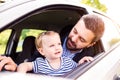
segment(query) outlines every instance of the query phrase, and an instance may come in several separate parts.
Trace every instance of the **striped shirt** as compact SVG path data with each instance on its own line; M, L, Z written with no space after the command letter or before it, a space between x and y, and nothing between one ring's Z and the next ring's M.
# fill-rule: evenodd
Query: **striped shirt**
M68 72L72 70L76 67L77 67L77 63L72 60L72 59L65 57L61 57L61 64L59 69L53 69L49 64L47 60L42 58L38 58L34 61L33 62L33 69L34 73L38 73L48 75L55 76L59 76L63 75Z

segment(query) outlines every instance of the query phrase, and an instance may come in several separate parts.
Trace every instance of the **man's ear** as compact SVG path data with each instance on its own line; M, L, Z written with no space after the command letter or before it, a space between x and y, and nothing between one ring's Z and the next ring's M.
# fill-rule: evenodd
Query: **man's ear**
M44 55L43 50L42 48L38 48L38 52L42 55Z
M86 47L90 47L94 45L95 44L97 43L95 42L94 42L90 44Z

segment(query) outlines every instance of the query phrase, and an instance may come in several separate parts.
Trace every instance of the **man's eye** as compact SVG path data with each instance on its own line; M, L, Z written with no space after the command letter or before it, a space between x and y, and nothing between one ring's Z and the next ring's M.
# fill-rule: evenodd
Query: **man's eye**
M77 34L77 31L75 27L73 30L74 34Z
M73 34L77 34L77 31L76 30L72 31L75 33Z
M87 42L82 38L80 36L80 41L83 42Z
M81 42L85 42L82 38L81 40L80 38Z

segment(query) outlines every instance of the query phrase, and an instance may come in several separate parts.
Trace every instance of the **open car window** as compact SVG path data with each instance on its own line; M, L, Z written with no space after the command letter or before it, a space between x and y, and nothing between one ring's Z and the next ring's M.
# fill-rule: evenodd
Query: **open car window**
M11 29L8 29L0 33L0 55L4 55L6 48L8 42L12 31Z
M23 41L24 41L26 37L30 36L37 37L38 35L39 34L44 31L46 30L42 30L32 29L23 29L21 34L19 40L17 47L16 53L19 52L21 52L23 49Z
M120 36L119 28L117 24L114 24L116 23L108 18L101 16L104 21L105 25L105 30L104 34L102 38L105 50L105 51L109 51L113 46L115 46L118 42L119 44L120 38L119 34Z

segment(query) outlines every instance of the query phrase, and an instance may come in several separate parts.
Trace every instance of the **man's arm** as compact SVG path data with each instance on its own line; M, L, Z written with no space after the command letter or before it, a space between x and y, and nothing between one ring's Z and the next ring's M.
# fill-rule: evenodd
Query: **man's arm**
M9 57L4 56L0 56L0 72L4 67L5 70L14 71L16 70L17 66L17 64Z

